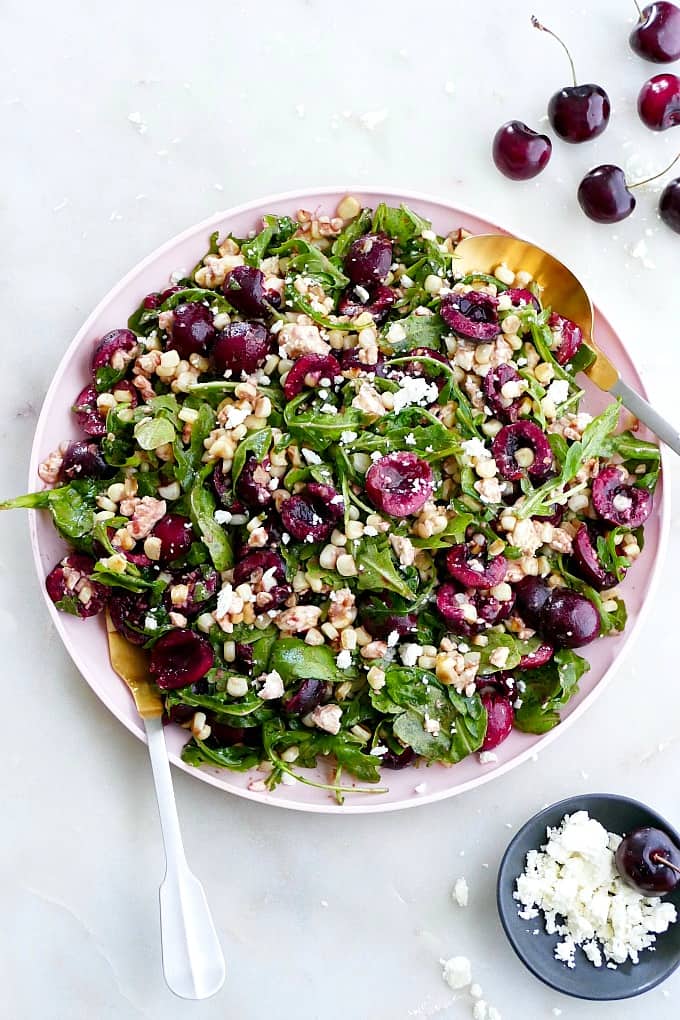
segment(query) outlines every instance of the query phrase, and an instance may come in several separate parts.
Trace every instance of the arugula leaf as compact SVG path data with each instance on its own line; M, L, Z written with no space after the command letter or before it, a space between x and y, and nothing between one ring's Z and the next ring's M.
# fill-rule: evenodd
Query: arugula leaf
M392 556L390 546L387 538L380 536L361 539L354 552L354 558L359 568L357 587L359 591L371 590L376 591L390 590L411 602L416 598L415 593L398 572Z
M299 442L316 450L322 450L339 440L343 431L360 431L369 420L367 415L356 409L349 407L344 412L334 415L320 412L314 409L297 414L297 408L308 399L308 393L302 393L287 404L284 413L284 421L292 436Z
M210 747L204 742L194 738L183 747L181 754L182 760L191 765L198 767L202 765L215 766L226 768L237 771L247 771L259 764L260 756L256 749L239 744L225 747Z
M266 456L272 443L272 430L268 428L262 428L246 436L239 444L234 455L231 474L234 489L249 455L254 456L260 463Z
M197 287L187 287L170 295L163 303L161 307L162 311L172 310L181 304L206 302L212 307L216 307L219 312L229 312L233 311L233 306L224 298L222 294L210 289Z
M439 351L441 344L441 338L448 331L445 324L439 315L424 315L413 312L407 316L386 325L383 329L380 340L380 344L383 352L396 354L406 352L419 347L426 347ZM392 328L396 326L401 327L406 334L402 339L394 339L389 336L390 331L398 334L402 331Z
M107 364L98 367L95 371L95 389L99 392L110 390L123 378L127 370L127 366L123 366L123 368L118 370Z
M370 209L364 208L355 219L349 222L335 240L332 246L332 254L339 258L344 258L347 254L353 242L365 234L370 231L372 215Z
M0 510L21 509L40 509L47 508L49 504L50 495L60 490L42 490L42 491L30 493L0 502Z
M279 672L285 684L289 685L303 679L315 679L334 683L353 679L358 675L354 668L341 669L337 666L336 657L327 645L315 646L307 645L302 639L291 638L282 638L273 644L267 669Z
M233 717L239 717L239 725L250 716L258 712L265 703L252 691L245 696L237 700L232 699L225 691L218 690L214 685L210 685L210 693L204 694L197 694L190 687L171 691L166 694L166 705L171 706L181 704L210 712L224 718L229 724L233 724ZM250 726L251 719L245 725ZM238 676L237 672L229 675Z
M198 417L192 426L190 443L188 448L181 442L181 437L177 436L174 444L175 464L175 478L183 489L189 489L194 482L197 474L203 466L204 441L213 429L216 421L215 412L208 403L202 402L198 410Z
M449 518L446 528L441 532L428 538L411 537L412 544L418 549L428 549L434 551L445 548L463 541L468 527L475 519L474 515L470 513L457 512L454 516Z
M274 254L289 256L289 268L295 269L333 288L344 288L349 282L349 278L316 245L301 238L295 237L276 248Z
M373 217L372 229L376 232L384 232L394 239L401 248L405 247L409 241L422 235L423 230L431 230L431 222L419 216L404 204L400 205L398 208L389 206L381 202L376 208Z
M131 563L127 563L124 574L111 570L99 559L95 564L92 577L98 582L108 587L121 588L138 594L154 588L156 584L145 579L137 567ZM165 586L165 582L161 583Z
M265 215L263 219L264 227L255 237L241 242L241 253L248 265L259 267L269 248L274 244L282 244L292 238L298 228L298 224L287 216L278 217L273 215Z
M160 417L156 418L145 418L136 424L134 431L134 438L140 448L146 451L151 451L173 442L176 433L173 424L167 418Z
M482 676L490 675L500 670L512 670L519 664L521 657L516 641L511 634L493 629L485 631L488 643L483 647L474 646L474 651L481 653L478 674ZM490 660L493 653L500 648L507 648L509 653L508 657L502 667L496 665Z
M562 649L557 652L552 660L544 666L523 672L522 678L526 684L526 689L521 695L522 703L515 713L515 724L521 731L538 734L547 732L560 722L559 710L578 692L578 683L583 674L591 668L585 659L568 649Z
M80 539L91 533L94 526L94 507L76 489L72 484L59 489L51 490L49 501L49 509L56 528L62 536L72 539Z
M230 568L233 564L233 551L227 534L214 518L216 503L213 493L199 482L194 485L189 494L189 508L192 522L201 535L203 541L207 547L215 569L221 572Z

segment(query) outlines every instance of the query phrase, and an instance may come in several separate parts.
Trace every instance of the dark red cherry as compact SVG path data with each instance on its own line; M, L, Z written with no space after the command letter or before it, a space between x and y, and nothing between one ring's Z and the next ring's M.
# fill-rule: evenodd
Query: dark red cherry
M203 355L215 339L217 331L214 325L213 314L210 309L200 302L191 302L178 305L173 312L173 320L170 334L167 344L168 348L177 350L181 357L187 359L193 354Z
M254 267L244 265L235 268L227 274L222 287L223 293L231 305L246 318L263 318L271 314L271 305L277 306L280 302L280 296L272 291L268 291L265 285L265 277L261 270Z
M382 283L389 273L392 260L392 240L384 234L366 234L353 242L345 259L344 266L346 274L354 284L369 288L376 284Z
M150 604L148 596L127 592L122 593L114 592L109 600L108 609L115 629L131 643L137 645L144 645L149 639L149 635L144 633L146 619L150 609Z
M111 589L92 579L95 563L94 559L84 554L72 553L60 561L47 576L45 583L48 595L61 611L69 612L82 618L94 616L103 610L111 593Z
M641 119L646 126L655 131L663 131L676 125L680 124L680 78L674 74L667 72L652 77L642 85L638 98L638 112Z
M241 473L236 484L236 493L241 502L251 508L259 510L272 503L273 493L271 486L272 476L269 471L270 465L269 457L259 462L254 455L249 455L246 460Z
M559 647L573 648L582 646L591 642L600 635L601 624L599 612L593 603L582 594L567 588L553 588L541 611L540 627L542 632L551 643Z
M344 513L344 499L330 486L310 482L301 493L294 495L283 503L280 514L284 528L295 539L302 542L312 542L323 541L329 537L339 519Z
M389 750L379 758L380 766L391 770L399 770L408 766L415 760L416 755L411 747L406 747L399 753Z
M527 575L514 586L519 612L523 619L533 627L539 623L543 609L552 591L546 581L539 577Z
M670 63L680 58L680 9L672 3L662 0L645 6L641 12L639 20L629 37L630 47L642 58L655 63Z
M183 688L200 680L214 666L214 654L210 643L194 631L183 629L169 631L160 637L152 649L149 662L149 671L157 686L165 690Z
M522 395L512 398L507 398L502 395L502 388L508 383L518 383L522 380L515 368L508 364L500 364L489 369L483 380L483 390L486 402L493 413L501 422L512 423L517 421L522 400Z
M396 292L391 288L380 284L367 291L368 296L365 302L360 301L355 288L348 288L340 298L338 305L338 314L347 316L352 319L365 312L371 314L376 324L381 325L387 316L396 299Z
M553 144L548 136L534 131L521 121L514 120L505 123L497 131L494 137L492 147L492 156L497 169L508 178L515 180L528 180L538 175L549 162Z
M60 471L60 477L69 481L79 478L105 478L114 475L116 469L109 467L102 455L99 446L95 443L78 440L69 443L63 455L63 459Z
M522 288L509 288L502 292L505 298L509 298L514 307L523 307L532 306L537 312L541 311L540 303L537 297L529 290Z
M676 178L668 183L662 192L659 203L659 214L662 221L671 229L680 235L680 178Z
M504 579L507 569L507 560L502 554L490 558L481 553L473 554L467 544L462 543L451 546L446 556L446 566L451 577L465 587L477 589L490 589L501 583Z
M334 356L328 355L308 354L303 356L296 360L288 373L283 387L286 400L291 400L306 388L314 389L320 385L333 387L335 377L341 375L341 366Z
M434 480L430 464L410 452L399 451L385 456L372 464L365 477L366 493L371 502L377 509L397 518L405 517L418 512L431 496L434 488Z
M289 698L283 701L281 707L286 715L298 715L303 716L313 711L321 702L324 696L326 684L322 681L313 677L302 681L297 691Z
M573 562L575 572L597 590L612 588L617 582L616 576L611 572L605 570L601 563L587 524L582 524L573 539Z
M649 491L629 483L625 470L616 464L603 469L592 482L592 500L594 508L601 518L613 524L630 528L637 528L645 522L651 513L653 506L653 496Z
M392 604L388 594L381 594L381 596L369 596L362 605L360 611L361 621L364 627L372 637L381 640L387 640L390 635L396 633L400 638L412 633L418 628L418 617L416 613L400 613L388 611Z
M85 434L92 438L100 438L107 434L106 422L105 418L101 416L97 407L97 392L94 385L89 384L77 396L72 409L78 425Z
M514 720L514 710L508 697L502 694L493 692L486 692L481 695L481 700L487 712L487 727L485 737L480 749L482 751L487 751L495 748L501 744L511 733Z
M240 378L242 373L249 375L255 372L264 362L269 352L270 337L265 326L258 322L231 322L219 336L213 348L212 355L216 370L221 374L229 373L231 377Z
M184 516L168 513L158 521L151 533L153 537L160 539L161 547L159 561L161 565L165 565L185 555L189 550L194 539L194 534L191 521Z
M92 368L95 378L98 383L103 381L104 377L101 371L104 368L109 368L122 375L129 362L135 357L139 349L138 339L133 332L128 329L116 329L111 331L98 341L93 352L92 363Z
M628 187L624 173L621 168L611 164L605 164L592 169L582 179L577 192L578 201L585 214L595 222L612 223L625 219L632 213L636 205L636 200Z
M560 365L566 364L577 352L583 341L583 336L581 328L571 320L570 320L554 312L549 317L548 324L553 333L554 340L552 350L553 355Z
M520 421L503 427L496 436L492 444L492 452L500 474L504 478L515 481L528 474L532 478L540 479L547 477L553 466L553 454L548 440L538 425L528 421Z
M500 328L497 312L498 299L490 294L472 290L464 294L449 293L443 297L440 306L440 314L446 324L457 334L462 337L479 341L489 341L499 334Z
M518 672L534 669L538 668L548 663L553 656L554 652L553 646L544 642L538 646L535 650L521 657L520 661L517 668Z
M258 586L267 572L271 572L271 576L279 584L284 584L286 580L285 564L281 557L276 553L270 550L260 550L250 552L234 566L233 582L238 586L243 583L248 583L254 587Z
M553 31L543 26L534 15L531 20L534 27L552 36L556 39L566 53L571 69L573 84L562 88L551 97L548 107L548 116L551 124L557 135L565 141L572 143L579 143L596 137L604 131L609 121L611 109L608 95L601 86L592 83L577 85L574 65L570 52L562 40Z
M667 833L654 827L643 827L634 830L624 836L615 853L616 868L626 883L643 895L652 896L661 896L675 890L680 882L680 849Z

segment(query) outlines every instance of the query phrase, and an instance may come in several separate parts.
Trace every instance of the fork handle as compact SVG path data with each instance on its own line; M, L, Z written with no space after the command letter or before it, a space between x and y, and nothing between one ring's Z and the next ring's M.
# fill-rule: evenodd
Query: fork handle
M620 397L624 406L637 418L645 424L657 437L677 454L680 455L680 432L660 415L646 400L619 378L611 387L609 391L612 395Z

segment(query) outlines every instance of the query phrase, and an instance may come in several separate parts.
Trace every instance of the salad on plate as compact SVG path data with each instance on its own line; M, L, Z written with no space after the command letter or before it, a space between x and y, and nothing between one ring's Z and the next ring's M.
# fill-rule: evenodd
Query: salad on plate
M540 281L502 264L491 274L457 272L456 247L465 230L442 236L407 206L366 208L347 195L332 218L302 209L293 217L268 215L251 237L211 236L209 250L190 274L145 297L126 324L94 341L91 380L74 398L73 415L81 437L62 442L39 466L43 489L0 505L45 509L70 549L46 576L46 589L58 610L85 618L106 612L126 640L149 650L149 672L163 695L168 718L189 730L182 756L191 765L257 771L250 787L262 790L297 781L326 786L336 794L379 791L383 771L432 762L450 766L476 751L485 764L514 728L540 734L555 726L589 664L579 649L626 626L626 607L618 586L643 550L643 534L659 472L659 449L621 426L618 402L594 417L582 410L578 373L593 359L577 325L542 303ZM328 761L327 784L304 771Z

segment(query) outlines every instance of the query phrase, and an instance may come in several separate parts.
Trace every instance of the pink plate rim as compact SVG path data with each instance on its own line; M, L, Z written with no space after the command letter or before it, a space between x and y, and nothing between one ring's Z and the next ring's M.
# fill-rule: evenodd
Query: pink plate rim
M341 807L329 798L324 802L281 799L231 784L219 775L184 764L178 754L168 750L170 761L185 772L215 787L259 803L286 809L328 814L368 814L399 810L431 803L466 792L508 772L534 756L564 732L585 711L608 684L639 634L656 590L670 531L670 493L661 481L654 507L659 524L658 542L653 561L649 568L645 599L613 660L592 689L560 724L506 761L459 784L419 796L412 792L400 800L381 803L376 795L354 800L348 796ZM176 235L140 261L106 293L87 318L64 353L45 396L36 427L29 467L29 490L35 487L38 465L41 459L48 417L55 396L70 367L74 355L91 328L110 303L150 265L183 243L207 235L226 220L251 212L261 213L275 204L288 202L314 207L317 202L334 195L355 194L368 199L392 198L411 204L420 202L439 207L446 214L456 214L489 223L485 216L466 206L455 205L445 199L412 190L357 184L348 186L309 187L270 195L219 211ZM73 661L97 696L128 730L144 742L146 738L138 720L123 715L111 696L86 674L76 644L66 631L62 615L55 609L44 588L44 567L41 561L37 511L29 511L29 528L34 561L45 600L54 625ZM668 469L669 452L662 446L662 465L664 474ZM428 769L411 771L414 781L427 777ZM600 320L609 325L604 316L596 309ZM511 233L499 226L498 232Z

